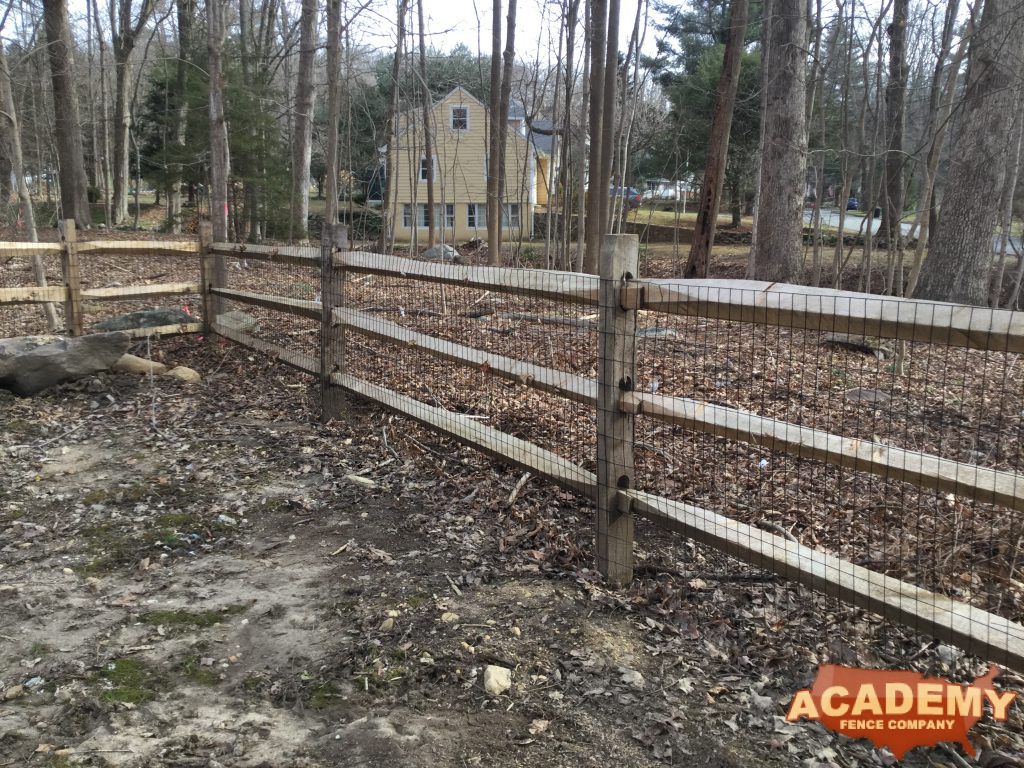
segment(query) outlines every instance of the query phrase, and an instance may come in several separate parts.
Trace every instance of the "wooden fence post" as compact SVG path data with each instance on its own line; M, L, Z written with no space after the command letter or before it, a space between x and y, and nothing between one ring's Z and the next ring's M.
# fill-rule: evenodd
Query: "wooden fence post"
M597 416L597 567L610 583L627 586L633 579L634 518L631 509L619 510L618 490L634 488L634 416L619 409L622 392L632 391L635 385L636 311L624 309L620 302L620 290L626 280L638 277L639 244L637 235L604 235L600 254L599 349Z
M345 368L345 325L333 326L333 309L345 305L345 269L334 265L334 254L349 249L347 226L335 222L322 238L321 287L321 353L320 357L321 383L321 420L324 424L342 414L346 400L342 389L331 385L330 378L333 373L343 373Z
M80 337L83 333L82 304L80 270L76 236L75 219L67 219L63 221L62 236L62 271L66 294L64 303L65 311L65 324L70 335Z
M215 273L213 257L210 251L212 240L212 223L206 219L200 220L198 232L199 238L200 273L202 308L203 333L207 336L211 333L214 322L214 307L217 297L211 296L210 289L214 284Z

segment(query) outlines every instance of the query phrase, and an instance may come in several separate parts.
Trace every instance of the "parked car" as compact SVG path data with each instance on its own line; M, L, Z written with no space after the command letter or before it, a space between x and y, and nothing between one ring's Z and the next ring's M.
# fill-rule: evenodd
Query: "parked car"
M850 196L848 199L846 207L846 210L857 210L859 207L859 202L858 198Z
M643 200L641 193L633 187L612 187L610 190L610 196L612 199L621 198L625 206L630 210L637 208L642 204Z

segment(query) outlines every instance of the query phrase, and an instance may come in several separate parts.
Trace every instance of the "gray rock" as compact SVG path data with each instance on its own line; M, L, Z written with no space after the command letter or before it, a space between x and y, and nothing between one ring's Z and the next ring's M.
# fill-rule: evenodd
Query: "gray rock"
M258 320L254 317L246 312L235 310L217 316L216 323L231 331L250 334L259 332L260 328Z
M196 322L196 318L179 309L164 309L144 310L133 312L95 324L95 329L106 332L128 330L140 328L187 324Z
M460 262L460 256L457 250L452 246L445 244L440 244L432 247L423 253L423 257L426 259L456 262Z
M864 388L856 388L848 390L844 393L844 397L851 402L860 402L873 403L883 405L889 402L892 398L889 394L876 389Z
M677 338L679 334L674 329L657 327L640 328L635 335L639 338L662 339L669 338Z
M130 337L127 333L116 332L69 338L54 336L28 336L0 340L0 387L23 397L31 396L57 384L82 378L108 369L124 355L130 343Z
M842 333L831 333L824 338L824 344L873 356L880 360L884 360L893 357L893 352L891 348L882 343L881 339L865 336L858 336Z

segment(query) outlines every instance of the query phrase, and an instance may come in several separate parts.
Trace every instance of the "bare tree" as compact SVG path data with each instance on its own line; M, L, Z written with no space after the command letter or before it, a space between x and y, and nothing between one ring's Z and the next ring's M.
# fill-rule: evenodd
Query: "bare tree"
M385 127L385 146L390 150L397 134L395 123L398 118L400 93L399 82L403 43L405 36L405 22L409 0L397 0L397 40L392 65L389 86L390 90ZM382 198L382 226L378 250L385 252L389 250L391 232L389 227L398 210L392 211L391 199L396 186L394 177L395 167L386 167ZM395 155L396 161L398 156L396 151Z
M133 84L130 60L138 39L156 8L156 0L142 0L136 16L132 16L132 0L117 0L109 5L115 74L114 126L113 211L116 223L122 223L127 217L127 193L129 178L129 166L131 118L131 95Z
M435 205L435 178L434 169L435 165L432 136L433 128L431 122L432 102L427 75L423 0L417 1L418 22L419 60L419 85L423 118L424 159L426 167L426 176L428 235L427 247L432 248L436 240Z
M228 193L227 184L230 167L230 161L224 100L224 80L222 60L225 37L224 8L225 0L207 0L208 43L210 154L209 168L210 182L210 213L214 240L218 242L228 241Z
M303 0L299 22L300 36L300 46L298 71L295 88L294 117L294 138L292 162L292 231L301 242L308 240L309 191L311 179L312 134L314 95L313 67L316 54L317 0Z
M778 282L793 281L799 277L802 267L802 212L804 199L807 138L805 124L805 51L807 28L807 9L805 0L769 0L765 3L764 18L766 47L762 54L762 65L766 74L763 105L758 202L755 229L748 273L751 278Z
M903 147L905 127L905 106L907 83L906 46L907 17L909 0L894 0L892 21L888 28L889 42L889 77L885 92L885 122L888 135L888 145L885 161L884 204L882 212L882 229L885 234L888 257L886 283L889 294L901 295L903 290L903 235L901 225L904 196L904 172L905 156Z
M20 130L9 67L2 41L0 41L0 104L9 128L11 145L10 150L11 172L14 176L28 240L34 243L38 240L31 197L25 176ZM31 256L31 265L34 278L39 286L44 287L48 284L41 256L37 253ZM43 307L49 330L56 331L60 326L54 303L45 303Z
M192 43L193 22L196 6L196 0L176 0L178 35L178 56L175 75L175 95L176 101L170 129L173 142L179 157L185 153L189 102L186 92L189 72ZM167 219L173 233L181 233L181 187L183 175L183 165L179 160L170 166L167 193Z
M486 208L489 262L493 265L501 264L501 201L500 174L501 156L503 149L501 144L500 99L502 64L501 66L501 0L492 0L492 38L490 69L490 87L488 119L487 204Z
M935 238L923 266L921 278L915 296L922 298L981 305L988 301L989 268L999 210L990 201L991 191L1003 189L1013 121L1006 119L1015 97L1014 88L1024 50L1024 7L1016 0L985 0L980 20L969 43L968 68L965 93L951 155L949 175Z
M708 274L709 257L714 238L718 212L724 185L732 117L736 101L741 63L745 40L748 9L748 0L732 0L730 14L728 35L715 103L704 178L698 210L698 215L688 261L682 275L687 278L705 278Z
M44 0L43 6L54 101L54 133L59 165L62 213L63 218L73 218L79 228L91 228L91 213L88 200L88 185L83 152L74 63L74 44L68 18L67 0Z

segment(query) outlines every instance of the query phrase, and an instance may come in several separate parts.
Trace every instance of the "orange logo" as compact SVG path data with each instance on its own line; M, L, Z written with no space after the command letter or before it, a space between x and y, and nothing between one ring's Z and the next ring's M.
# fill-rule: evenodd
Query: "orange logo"
M966 734L983 717L983 704L989 702L994 720L1006 720L1009 705L1019 694L995 689L992 682L1000 673L999 667L992 665L986 675L965 686L907 671L873 670L821 664L812 687L797 692L785 718L793 723L803 716L820 722L829 729L854 738L866 737L878 748L887 746L899 761L909 749L918 746L933 746L943 741L958 742L970 756L975 756L975 751Z

